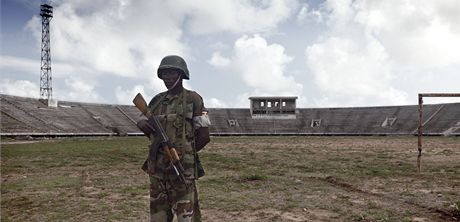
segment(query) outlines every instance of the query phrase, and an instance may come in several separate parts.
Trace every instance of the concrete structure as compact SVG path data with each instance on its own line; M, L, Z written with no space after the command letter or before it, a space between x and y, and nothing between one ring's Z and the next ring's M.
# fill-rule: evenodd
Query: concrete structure
M134 106L113 105L59 101L57 107L49 107L44 100L21 97L1 95L1 135L9 135L13 136L18 135L45 136L91 136L128 135L141 135L140 131L137 129L136 122L141 118L140 114Z
M295 119L296 117L295 113L296 109L296 101L297 97L250 97L250 113L252 118L279 119Z
M268 113L269 117L262 117L263 114L255 118L251 113L251 109L209 109L209 116L212 123L211 134L224 136L229 135L416 135L418 124L418 105L407 106L364 107L348 108L295 108L293 118L275 118L271 117L282 113ZM143 118L135 106L86 103L59 101L57 107L49 107L37 99L4 95L0 95L1 119L0 135L5 136L27 135L34 136L77 136L142 135L134 123ZM423 135L460 135L460 103L424 105L423 119L425 120ZM259 101L257 98L252 101Z

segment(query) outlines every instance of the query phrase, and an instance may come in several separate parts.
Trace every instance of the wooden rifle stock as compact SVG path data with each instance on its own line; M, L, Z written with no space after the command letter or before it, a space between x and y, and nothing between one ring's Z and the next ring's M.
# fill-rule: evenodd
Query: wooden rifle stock
M133 100L134 105L148 118L150 118L151 114L149 109L148 108L147 104L141 93L138 93Z

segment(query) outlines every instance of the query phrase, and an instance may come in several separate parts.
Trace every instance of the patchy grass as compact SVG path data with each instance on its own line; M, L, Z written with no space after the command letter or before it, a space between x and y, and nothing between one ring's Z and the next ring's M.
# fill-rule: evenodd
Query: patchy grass
M199 155L207 173L198 183L204 221L415 221L446 221L459 216L460 176L460 137L425 137L422 161L422 174L416 172L416 137L216 137ZM1 221L148 221L148 179L140 168L147 154L147 139L142 137L67 139L45 140L37 143L5 144L14 140L2 140L1 157Z
M20 144L2 144L1 157L2 157L1 168L2 182L1 221L85 221L125 220L131 218L147 219L148 210L145 206L148 201L148 180L141 172L140 167L146 154L147 141L140 138L92 138L88 139L70 139L48 140L36 143Z

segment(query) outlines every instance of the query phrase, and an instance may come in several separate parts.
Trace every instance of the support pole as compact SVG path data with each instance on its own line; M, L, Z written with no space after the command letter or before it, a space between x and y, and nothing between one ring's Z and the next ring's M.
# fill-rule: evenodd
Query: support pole
M424 126L423 119L423 97L460 97L460 93L419 93L418 96L419 104L418 111L419 109L419 114L418 135L418 150L417 165L417 169L420 174L421 171L421 164L422 146L423 126ZM431 118L431 117L426 121L428 122ZM436 112L439 112L440 108L439 110ZM433 114L436 115L436 114L437 113Z
M421 171L421 164L422 146L422 140L423 122L423 96L424 95L420 94L418 95L419 107L418 105L419 116L418 135L418 151L417 164L417 168L419 174Z

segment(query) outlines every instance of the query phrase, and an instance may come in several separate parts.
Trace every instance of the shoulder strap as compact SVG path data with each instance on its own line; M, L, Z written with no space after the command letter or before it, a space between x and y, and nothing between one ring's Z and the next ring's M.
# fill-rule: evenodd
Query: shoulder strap
M186 142L185 128L186 130L186 114L185 116L186 110L186 102L188 94L188 90L184 89L183 97L182 102L182 114L183 121L182 134L182 141Z

